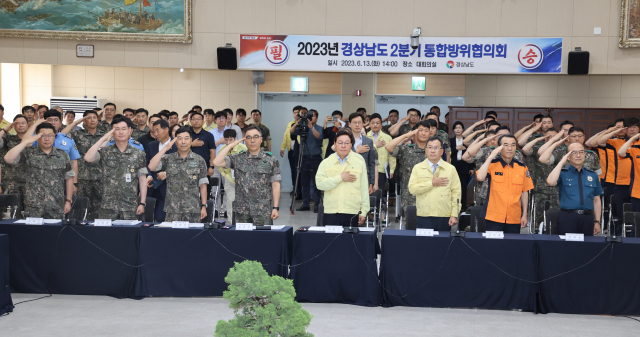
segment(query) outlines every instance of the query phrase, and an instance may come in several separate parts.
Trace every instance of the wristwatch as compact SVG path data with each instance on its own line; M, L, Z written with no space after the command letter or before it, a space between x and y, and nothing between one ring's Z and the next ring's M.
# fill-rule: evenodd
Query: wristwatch
M207 205L205 204L201 204L201 207L205 207L206 209Z
M273 207L274 210L278 210L279 212L279 207Z
M146 208L146 203L140 202L139 201L139 205L145 206Z
M600 224L600 221L598 220L594 220L594 223L596 223Z
M66 202L72 203L72 200L70 199L66 199Z

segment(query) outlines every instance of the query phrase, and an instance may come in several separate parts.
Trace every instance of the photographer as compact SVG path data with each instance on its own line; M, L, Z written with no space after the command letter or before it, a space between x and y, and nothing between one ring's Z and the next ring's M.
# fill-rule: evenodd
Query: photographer
M301 136L301 142L303 142L302 138L306 137L302 158L300 177L300 182L302 185L303 205L295 211L305 211L310 210L310 199L312 196L315 203L314 208L314 213L318 213L318 206L320 202L320 197L315 185L315 177L318 167L322 160L323 129L316 124L318 117L318 111L312 110L310 115L306 107L299 107L299 119L292 125L290 131L293 136Z
M342 121L343 115L341 111L335 110L331 116L326 116L323 127L323 138L328 140L324 158L328 158L332 154L335 152L332 147L335 141L336 135L339 129L343 127L345 123ZM331 127L327 128L328 122L333 124Z

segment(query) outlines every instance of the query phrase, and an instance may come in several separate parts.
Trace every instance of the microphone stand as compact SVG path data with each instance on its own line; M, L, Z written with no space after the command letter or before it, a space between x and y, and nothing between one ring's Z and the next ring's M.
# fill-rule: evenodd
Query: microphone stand
M452 237L460 237L464 238L466 233L465 231L461 231L460 229L460 225L459 216L458 218L458 228L455 232L451 232L450 235ZM459 206L460 202L458 198L457 201L457 202Z
M359 228L357 227L352 227L352 221L355 217L360 215L362 212L363 211L359 211L358 214L354 215L350 220L349 223L349 227L343 229L343 233L350 233L355 234L359 233Z

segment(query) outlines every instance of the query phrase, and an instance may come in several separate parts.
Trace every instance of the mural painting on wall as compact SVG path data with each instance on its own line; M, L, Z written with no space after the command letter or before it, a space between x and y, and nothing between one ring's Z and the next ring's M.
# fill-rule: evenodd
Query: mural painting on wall
M625 48L634 47L640 47L640 0L622 0L620 28L619 47Z
M0 36L13 37L90 40L150 41L161 42L175 42L192 43L191 17L192 0L0 0Z

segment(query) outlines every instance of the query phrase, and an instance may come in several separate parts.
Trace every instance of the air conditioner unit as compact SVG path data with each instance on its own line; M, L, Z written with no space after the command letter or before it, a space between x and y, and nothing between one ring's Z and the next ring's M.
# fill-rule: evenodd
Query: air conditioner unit
M98 107L102 108L108 101L105 99L87 98L65 97L51 97L49 107L55 106L59 106L65 111L71 110L81 115L85 110L89 110Z

